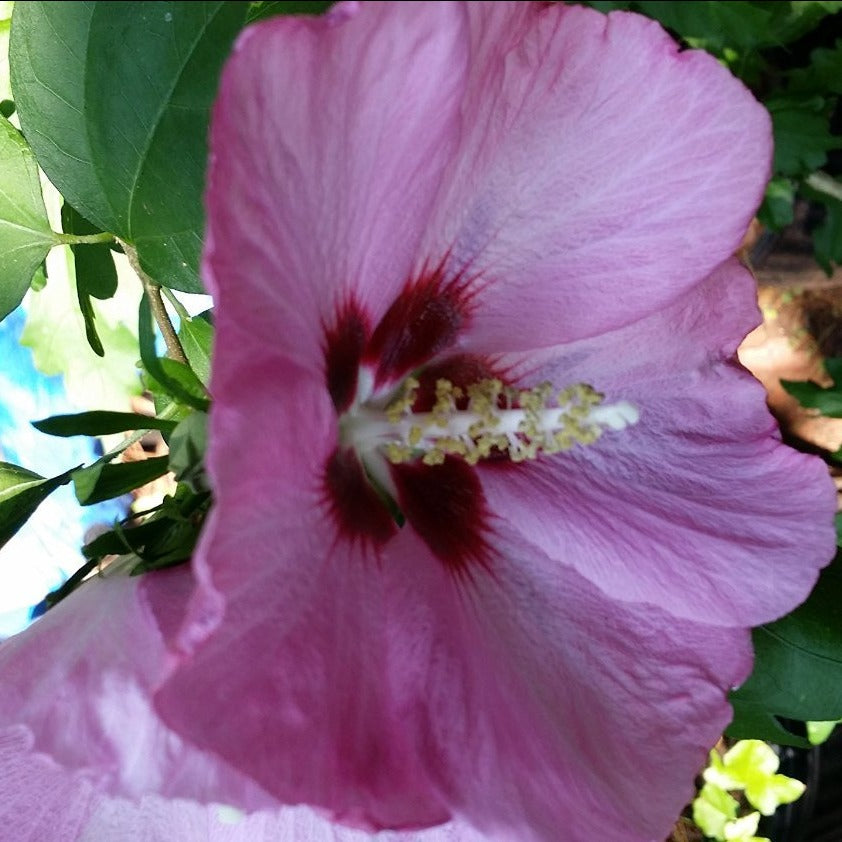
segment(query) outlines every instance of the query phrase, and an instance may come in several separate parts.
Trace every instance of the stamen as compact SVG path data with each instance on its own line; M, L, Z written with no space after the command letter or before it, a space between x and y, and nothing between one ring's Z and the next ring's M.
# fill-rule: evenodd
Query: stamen
M341 422L341 435L344 443L355 448L362 458L378 449L394 465L420 458L427 465L441 465L449 455L461 456L470 466L497 453L507 454L514 463L536 459L540 453L551 454L595 443L606 429L619 431L638 422L639 414L635 406L625 401L607 405L603 403L604 397L587 384L576 384L561 391L553 402L553 386L546 382L516 393L497 378L483 379L464 390L446 379L436 381L435 402L430 412L412 412L420 382L414 378L407 378L399 395L383 410L364 405L347 414Z

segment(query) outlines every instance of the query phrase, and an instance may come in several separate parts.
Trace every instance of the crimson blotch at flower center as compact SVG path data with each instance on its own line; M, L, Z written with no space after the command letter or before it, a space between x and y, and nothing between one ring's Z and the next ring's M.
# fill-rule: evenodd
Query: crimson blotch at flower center
M409 517L412 525L441 523L441 529L473 529L478 522L455 524L437 501L460 499L482 518L481 491L469 469L483 460L516 464L595 443L605 430L619 431L639 421L638 407L625 400L606 405L603 395L584 382L559 389L546 380L531 387L513 386L490 358L453 352L460 328L470 320L470 280L444 280L444 260L439 268L421 280L409 281L373 331L359 306L345 301L325 339L326 383L339 419L339 442L325 469L328 502L343 531L381 544ZM441 548L437 555L456 570L463 570L463 560L452 554L453 544L438 537L431 543ZM429 510L419 518L418 506ZM438 483L442 495L434 495Z

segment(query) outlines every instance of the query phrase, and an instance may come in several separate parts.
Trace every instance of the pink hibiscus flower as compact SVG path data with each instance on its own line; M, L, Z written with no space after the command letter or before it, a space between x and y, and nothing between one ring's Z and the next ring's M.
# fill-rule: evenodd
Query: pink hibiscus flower
M194 561L198 584L180 640L188 656L155 699L160 714L181 737L215 754L286 803L311 803L356 826L413 828L460 817L505 840L660 840L692 792L692 779L730 715L725 692L745 679L752 663L748 627L777 617L804 599L833 550L833 490L821 463L782 446L759 385L735 362L736 345L758 319L751 276L731 258L762 195L770 162L770 120L751 95L706 53L680 51L658 25L639 17L542 3L345 4L325 19L273 19L244 33L225 72L213 120L205 271L218 308L209 463L217 504Z
M443 827L383 837L415 842L480 839L627 842L661 839L692 791L692 779L730 715L725 693L751 669L749 626L778 617L803 599L833 551L833 489L822 464L781 446L758 384L733 361L737 342L757 320L751 277L730 258L762 194L771 152L766 112L710 56L678 50L660 27L639 17L551 5L493 2L343 5L325 19L275 18L245 33L225 74L213 124L205 270L218 307L209 465L217 502L195 558L196 589L186 569L93 581L0 649L0 770L5 794L0 816L17 840L220 839L362 840L367 834L331 825L306 808L277 808L303 801L362 829ZM252 814L228 827L209 803L231 804Z
M363 842L369 835L333 825L307 808L278 807L276 801L218 759L187 746L161 723L150 705L150 692L174 664L166 646L166 636L183 613L183 603L192 583L187 567L138 579L118 574L90 581L24 633L0 645L0 790L0 838L12 842L307 842ZM386 834L382 842L480 842L481 837L468 827L451 824L414 834ZM212 802L230 797L253 810L245 816Z

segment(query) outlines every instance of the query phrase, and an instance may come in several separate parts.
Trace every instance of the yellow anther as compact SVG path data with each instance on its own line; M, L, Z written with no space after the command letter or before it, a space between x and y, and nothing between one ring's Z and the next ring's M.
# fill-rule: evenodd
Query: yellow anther
M435 386L435 403L429 412L413 412L419 384L414 378L407 378L399 396L385 410L389 423L394 426L394 438L385 442L382 451L389 460L396 464L420 457L425 465L441 465L448 456L460 456L471 466L500 452L515 462L536 459L540 453L552 454L595 442L607 426L616 430L636 421L636 409L629 404L623 403L593 411L602 404L603 396L587 384L575 384L556 393L549 382L543 382L529 389L515 390L496 378L487 378L471 384L464 390L445 378L437 379Z
M440 449L433 449L424 454L422 461L425 464L430 466L443 464L445 460L445 455Z
M386 415L391 424L397 424L406 415L410 413L415 402L417 391L420 385L419 381L413 377L409 377L403 382L401 393L386 409Z
M412 458L413 454L411 449L405 445L395 442L388 442L384 448L385 454L388 460L394 464L399 464L408 461Z

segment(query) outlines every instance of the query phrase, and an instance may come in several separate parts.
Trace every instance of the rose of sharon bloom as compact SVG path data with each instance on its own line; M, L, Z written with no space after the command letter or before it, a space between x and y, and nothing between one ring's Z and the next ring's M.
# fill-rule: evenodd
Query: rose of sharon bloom
M212 124L205 271L218 307L209 464L217 503L195 558L197 588L179 642L188 655L155 698L159 713L182 738L214 753L284 802L317 804L342 822L370 829L421 827L457 816L505 840L661 840L692 791L693 778L730 715L725 694L752 666L748 627L777 617L804 599L833 550L833 491L822 463L782 447L759 385L735 362L736 345L757 320L752 278L731 258L761 197L769 169L771 128L765 111L711 56L678 48L657 24L639 17L546 3L403 3L344 5L326 19L274 18L244 33L224 74Z
M188 568L139 578L118 575L91 581L23 634L0 645L0 838L14 842L268 842L364 842L368 834L335 826L306 807L278 807L276 801L217 759L185 745L154 716L149 693L173 665L165 639L183 612L183 599L191 586ZM411 834L385 834L382 842L479 842L483 838L468 827L452 824ZM255 810L246 816L215 804L199 803L229 794Z

